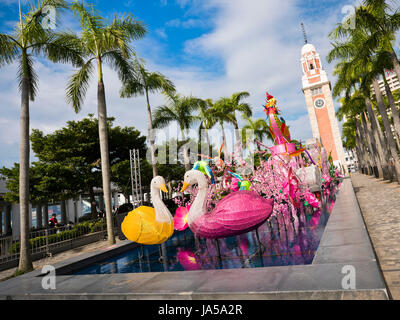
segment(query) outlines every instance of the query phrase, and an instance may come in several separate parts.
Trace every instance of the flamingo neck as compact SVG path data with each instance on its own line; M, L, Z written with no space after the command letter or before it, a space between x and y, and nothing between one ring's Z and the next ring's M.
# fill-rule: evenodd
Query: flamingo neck
M168 208L166 207L161 198L159 189L155 187L151 187L151 197L153 205L155 210L156 216L156 220L157 222L166 223L170 223L174 220Z
M207 203L208 187L208 183L205 177L203 175L198 181L198 185L199 187L197 195L193 203L190 208L188 215L188 223L189 227L199 218L205 214L207 213Z

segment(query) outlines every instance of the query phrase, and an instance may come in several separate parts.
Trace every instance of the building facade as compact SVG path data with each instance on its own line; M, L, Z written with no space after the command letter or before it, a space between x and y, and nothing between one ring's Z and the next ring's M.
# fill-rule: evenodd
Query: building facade
M301 64L303 73L302 82L302 88L305 98L311 126L313 137L321 142L327 153L331 155L335 165L338 167L343 166L347 173L347 167L345 159L345 155L338 123L336 118L334 105L331 90L331 85L326 72L323 68L320 56L313 45L306 43L303 47L301 53Z

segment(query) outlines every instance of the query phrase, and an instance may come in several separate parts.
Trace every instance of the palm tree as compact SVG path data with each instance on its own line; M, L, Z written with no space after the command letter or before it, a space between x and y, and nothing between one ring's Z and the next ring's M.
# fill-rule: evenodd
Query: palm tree
M54 33L50 30L43 28L41 21L46 14L44 11L46 6L52 6L57 9L62 9L67 7L66 2L61 0L40 0L36 7L32 5L31 10L26 14L22 16L21 6L19 2L19 21L13 33L11 34L0 34L0 67L14 62L18 62L18 73L19 87L21 94L20 139L20 175L19 180L20 220L21 232L19 270L25 272L33 269L29 248L29 165L30 151L29 134L30 130L29 117L29 113L30 101L34 101L38 87L38 78L34 68L34 56L42 54L53 62L73 63L77 67L82 61L78 51L73 49L71 38L69 34L65 33Z
M360 28L348 32L349 37L345 43L335 43L334 48L328 56L328 62L336 58L345 59L340 66L341 69L338 82L339 89L334 91L335 94L342 90L346 90L346 95L349 95L351 88L358 83L363 92L374 135L379 134L378 138L371 138L371 143L377 142L378 152L384 166L391 160L385 150L389 149L394 161L393 162L397 174L397 178L400 183L400 161L395 141L387 112L379 86L377 76L385 71L383 69L387 64L385 57L383 47L376 48L376 54L372 54L369 50L364 50L370 40L367 32ZM371 106L370 95L370 87L372 83L377 100L378 109L382 119L385 130L385 135L381 132L379 127L376 123L376 118L373 110ZM384 178L388 178L390 173L384 172ZM342 28L338 27L331 35L335 36L336 30ZM386 139L388 147L386 147Z
M400 80L400 65L392 44L395 39L395 34L400 28L400 11L395 11L385 0L363 0L363 6L357 7L356 14L356 20L357 26L356 30L347 29L340 25L330 34L332 39L347 39L350 37L353 41L356 34L359 38L361 34L363 38L363 42L359 47L358 56L365 56L373 58L377 75L382 75L385 85L385 89L393 118L397 147L400 147L400 117L389 86L386 80L384 69L394 70ZM383 100L380 100L381 97L377 97L382 107ZM374 86L378 83L376 79ZM345 53L346 49L341 52Z
M221 110L225 115L225 121L229 123L233 124L234 128L235 128L236 142L239 146L241 145L239 129L236 113L237 112L245 116L250 117L252 116L252 109L248 103L243 102L243 99L247 98L251 95L247 92L243 91L243 92L234 93L230 98L224 97L220 99L216 102L216 107L221 109Z
M167 105L159 106L152 114L154 128L165 128L173 122L177 123L180 130L182 140L187 140L186 133L194 123L198 121L198 117L192 114L196 111L198 111L204 100L190 96L182 96L176 93L171 94L165 93L166 97L168 101ZM184 158L185 168L188 172L190 169L190 161L186 143L183 147L184 149Z
M132 55L132 50L129 46L130 41L142 38L146 33L146 29L142 23L137 21L130 15L120 17L114 16L109 24L99 15L96 12L93 7L87 7L76 1L70 6L74 16L78 16L80 25L82 30L81 36L77 39L78 46L87 60L84 64L70 79L67 85L67 100L73 107L76 112L80 110L92 76L94 72L94 64L97 63L97 92L98 116L103 189L106 211L108 241L111 246L115 242L112 219L111 192L110 177L110 165L108 145L107 118L107 114L105 90L103 74L103 66L104 62L108 63L117 73L123 84L133 77L130 65L128 60Z
M229 122L229 118L228 117L225 109L224 104L218 103L214 103L213 100L209 99L208 98L207 102L210 106L211 107L209 112L210 112L211 117L215 120L216 123L219 123L220 127L221 127L222 137L224 144L223 150L224 156L224 160L228 162L228 153L226 136L225 132L224 123Z
M208 130L214 127L217 122L218 121L214 118L213 111L214 104L212 100L213 99L207 99L203 101L205 102L200 104L200 106L198 118L200 121L199 129L199 133L200 143L202 142L202 138L203 134L204 133L206 140L208 151L207 155L211 157L211 144L209 135Z
M132 73L131 71L132 78L130 78L124 83L120 92L122 98L127 98L140 95L145 95L146 99L149 122L149 137L152 161L153 173L153 177L157 177L157 169L154 146L155 140L153 129L153 122L149 97L149 93L154 93L162 90L169 93L173 93L175 90L174 84L166 77L160 73L156 72L149 72L145 67L143 61L141 63L137 58L131 62Z
M344 39L352 35L355 30L365 30L368 37L363 48L362 53L367 53L371 54L378 48L383 48L390 54L394 67L396 73L400 80L400 65L391 42L395 39L395 34L400 28L400 12L389 5L386 0L363 0L361 5L355 9L355 21L357 28L348 28L341 23L330 33L330 37L336 39Z
M270 140L273 141L267 122L263 119L261 118L257 119L253 119L244 115L243 114L243 118L246 122L242 129L242 143L246 145L249 140L253 140L257 147L258 151L260 151L260 147L256 140L263 142L264 137L266 137ZM248 137L246 134L249 130L252 134Z
M351 118L361 114L366 108L368 113L373 130L371 131L366 121L362 121L363 129L364 134L360 134L362 136L366 135L366 140L370 150L375 150L370 154L376 164L371 167L376 167L380 176L386 179L390 179L387 168L388 168L388 164L384 150L386 149L386 144L379 126L377 124L376 116L371 106L370 95L370 86L371 80L367 81L365 77L361 78L360 72L366 72L362 65L356 63L358 61L344 62L343 61L337 65L334 73L338 76L338 80L333 89L333 94L336 98L341 91L345 90L345 98L341 99L342 105L337 114L337 115L341 121L344 116ZM360 87L360 91L356 87L357 83ZM361 119L366 120L362 116Z
M357 28L363 28L369 31L369 38L363 50L367 50L374 51L376 48L381 47L389 53L393 64L393 67L399 79L400 79L400 66L399 61L393 47L392 43L395 38L395 34L400 28L400 13L396 7L395 11L394 8L388 4L388 1L382 0L364 0L363 5L356 9L357 20L356 18Z

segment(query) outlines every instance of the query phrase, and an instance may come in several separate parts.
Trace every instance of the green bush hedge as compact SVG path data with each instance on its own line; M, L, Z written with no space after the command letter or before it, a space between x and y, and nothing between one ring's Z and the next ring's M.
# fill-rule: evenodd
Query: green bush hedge
M51 244L79 237L80 236L100 231L106 229L106 221L99 220L95 222L91 221L87 221L76 225L70 230L66 230L58 233L50 234L48 237L48 243ZM36 248L41 247L46 245L46 236L40 236L29 240L31 248ZM16 242L8 250L10 254L19 253L20 249L20 243ZM56 229L49 229L54 232Z

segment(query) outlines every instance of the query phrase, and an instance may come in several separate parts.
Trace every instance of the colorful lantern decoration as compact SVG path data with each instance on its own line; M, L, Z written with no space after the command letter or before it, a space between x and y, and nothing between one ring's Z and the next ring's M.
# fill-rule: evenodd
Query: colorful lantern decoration
M128 213L121 225L121 229L126 238L134 242L147 245L162 244L171 237L174 231L174 219L168 209L163 202L160 195L160 190L168 194L164 178L160 176L158 176L152 179L150 186L152 202L153 202L154 208L145 206L142 206Z
M237 191L250 190L251 184L251 182L247 180L244 179L241 175L228 171L229 174L235 178L233 179L232 180L232 190Z
M216 183L215 182L214 174L213 173L207 161L199 161L194 164L193 170L197 170L208 176L210 179L212 184Z
M251 191L240 191L232 193L220 200L211 212L207 212L206 205L207 205L208 183L204 175L194 170L186 172L182 192L189 186L197 183L199 187L197 195L189 211L187 220L190 229L198 236L209 239L215 239L233 236L248 232L256 229L267 220L272 213L274 203L273 199L266 199Z

